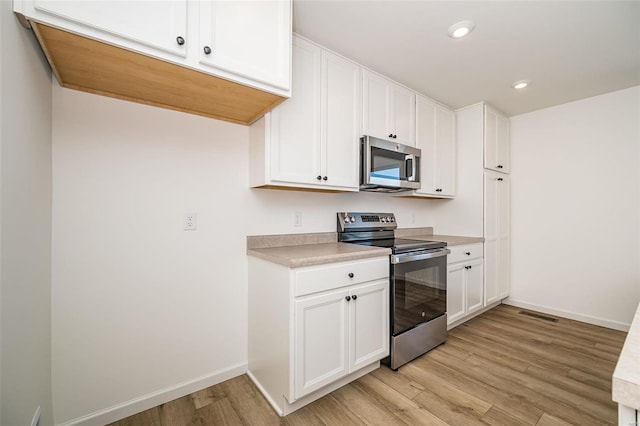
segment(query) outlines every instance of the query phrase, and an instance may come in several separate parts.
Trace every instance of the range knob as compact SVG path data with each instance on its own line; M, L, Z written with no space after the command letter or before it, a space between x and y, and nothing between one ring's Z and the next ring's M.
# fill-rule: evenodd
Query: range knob
M381 217L380 221L381 219L381 222L386 222L386 217Z
M390 221L393 222L395 222L395 218L394 217L390 217Z
M351 216L350 219L351 223L355 223L356 222L356 218L353 216Z

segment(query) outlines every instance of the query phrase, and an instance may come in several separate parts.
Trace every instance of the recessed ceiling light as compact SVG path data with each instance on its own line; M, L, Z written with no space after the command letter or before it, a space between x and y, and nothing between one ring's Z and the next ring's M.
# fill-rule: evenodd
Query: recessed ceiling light
M467 35L474 29L475 25L472 21L467 20L465 21L461 21L452 25L448 31L448 35L452 38L461 38Z
M512 86L515 89L523 89L527 87L529 85L530 81L531 80L520 80L513 83Z

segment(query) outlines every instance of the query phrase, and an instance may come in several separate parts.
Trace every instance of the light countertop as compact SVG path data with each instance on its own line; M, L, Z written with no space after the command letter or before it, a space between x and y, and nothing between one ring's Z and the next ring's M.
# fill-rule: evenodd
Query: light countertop
M612 385L612 399L619 404L632 408L640 410L640 303L633 319L620 356L613 374Z
M254 236L247 237L247 255L259 258L292 268L354 260L391 255L391 249L337 242L337 233L332 232L324 233L292 234ZM411 228L398 229L394 232L396 237L430 241L442 241L451 246L483 242L483 237L454 236L433 234L433 227Z
M391 250L387 248L371 247L354 244L333 242L331 243L321 243L275 247L247 249L247 254L256 257L292 268L347 261L383 256L387 256L391 254Z

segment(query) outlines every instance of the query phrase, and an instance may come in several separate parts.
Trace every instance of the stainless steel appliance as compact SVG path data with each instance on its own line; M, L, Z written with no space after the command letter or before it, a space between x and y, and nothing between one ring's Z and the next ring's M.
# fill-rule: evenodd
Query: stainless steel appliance
M393 192L405 191L420 188L420 161L421 153L420 149L381 139L370 136L362 136L360 146L360 191Z
M444 242L415 240L395 238L394 231L397 227L394 213L385 213L338 212L338 240L343 242L391 248L390 263L390 356L383 361L395 371L404 364L445 342L447 337L447 298L447 264L446 257L449 252Z

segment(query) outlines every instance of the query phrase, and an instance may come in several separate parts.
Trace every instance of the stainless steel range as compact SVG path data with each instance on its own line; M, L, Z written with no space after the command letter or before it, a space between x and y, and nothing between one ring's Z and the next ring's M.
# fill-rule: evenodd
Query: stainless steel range
M447 298L447 266L446 257L449 252L444 242L415 240L395 238L394 234L397 224L393 213L338 212L338 240L343 242L391 248L390 263L390 356L382 361L387 364L394 370L446 341L447 335Z

